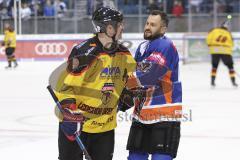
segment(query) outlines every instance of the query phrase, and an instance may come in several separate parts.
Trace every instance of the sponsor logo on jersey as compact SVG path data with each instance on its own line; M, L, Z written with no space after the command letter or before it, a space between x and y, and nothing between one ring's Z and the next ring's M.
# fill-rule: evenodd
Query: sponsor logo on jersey
M92 48L88 49L86 53L84 53L85 55L86 56L90 54L95 48L96 47L90 47Z
M101 99L103 104L105 105L110 102L110 100L112 96L111 96L114 89L114 83L105 83L103 87L102 88L101 93L102 91L102 98Z
M91 125L102 126L106 125L108 123L112 122L114 117L112 116L108 118L106 122L102 122L102 123L96 121L92 121Z
M164 65L166 64L166 58L161 54L163 53L158 52L154 52L151 54L152 55L148 57L147 60L152 61L153 61L158 64L163 66Z
M81 44L76 45L76 49L78 49L82 47L87 41L87 40L84 41L80 43Z
M114 83L105 83L103 87L102 88L102 92L111 91L113 91L114 87Z
M93 114L100 115L107 114L111 114L113 109L114 108L106 108L108 107L104 108L101 108L95 107L82 103L81 102L78 106L79 109L86 112Z
M105 68L101 71L100 77L105 78L119 78L121 74L120 68L119 67L115 67L109 66Z
M137 65L137 70L144 72L148 72L151 68L152 67L152 63L145 60L141 61L143 62L138 62Z

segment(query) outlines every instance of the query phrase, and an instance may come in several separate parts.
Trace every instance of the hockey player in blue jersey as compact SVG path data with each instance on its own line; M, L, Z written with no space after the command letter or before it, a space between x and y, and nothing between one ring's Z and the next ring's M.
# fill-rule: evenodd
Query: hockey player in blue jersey
M168 18L165 13L158 11L152 11L146 22L144 30L144 37L145 41L139 45L135 55L135 59L137 62L137 69L136 73L140 86L136 87L134 98L134 105L133 120L128 139L127 149L129 150L128 160L148 160L149 155L152 155L152 160L171 160L176 157L180 138L180 120L182 112L182 90L181 83L178 79L178 72L179 58L178 53L171 40L164 35L168 26ZM120 110L125 111L126 107L120 105Z

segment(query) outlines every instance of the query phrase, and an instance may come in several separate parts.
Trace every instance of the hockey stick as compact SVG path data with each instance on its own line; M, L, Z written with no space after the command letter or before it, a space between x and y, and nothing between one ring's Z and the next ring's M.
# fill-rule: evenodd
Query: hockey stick
M77 142L84 154L86 159L88 160L92 160L92 159L86 149L80 138L78 134L76 134L75 137ZM49 86L51 85L47 86L47 88L55 102L58 108L62 113L64 112L62 107L58 99L53 90L51 86Z

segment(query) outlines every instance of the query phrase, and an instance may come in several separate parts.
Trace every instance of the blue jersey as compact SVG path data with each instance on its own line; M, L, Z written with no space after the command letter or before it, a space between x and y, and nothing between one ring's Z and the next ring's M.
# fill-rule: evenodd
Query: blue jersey
M182 91L181 82L179 82L179 74L178 76L179 68L179 56L177 51L171 40L164 36L151 41L145 41L140 44L135 54L135 59L137 62L137 67L136 76L140 83L146 91L144 101L141 106L135 106L134 117L143 123L153 123L165 120L170 118L173 120L181 118L182 106ZM141 107L141 111L137 113L136 108L138 108ZM135 99L135 104L140 105L137 103Z

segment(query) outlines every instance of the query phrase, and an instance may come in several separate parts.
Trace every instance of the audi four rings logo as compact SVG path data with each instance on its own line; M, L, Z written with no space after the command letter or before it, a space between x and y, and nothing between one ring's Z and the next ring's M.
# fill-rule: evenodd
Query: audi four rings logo
M62 55L66 54L67 50L67 45L64 43L39 43L35 46L35 50L36 54L41 55Z

